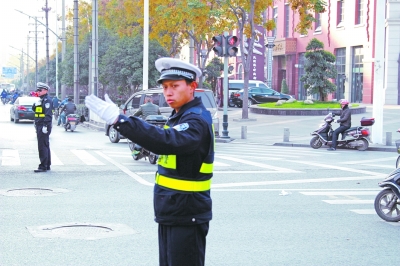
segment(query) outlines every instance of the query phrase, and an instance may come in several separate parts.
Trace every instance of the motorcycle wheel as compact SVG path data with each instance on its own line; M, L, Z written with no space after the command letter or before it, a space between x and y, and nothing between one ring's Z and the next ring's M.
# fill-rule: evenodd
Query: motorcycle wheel
M313 149L317 149L321 147L322 146L322 142L318 136L314 136L310 141L310 145Z
M396 168L399 168L400 166L400 155L399 155L396 161Z
M228 101L228 106L230 107L234 107L236 105L232 103L233 102Z
M390 189L389 188L383 190L379 193L378 194L375 199L374 206L375 210L379 217L386 221L391 222L396 222L400 221L400 203L398 198L394 192Z
M155 154L150 152L149 156L148 156L150 164L156 164L158 159L158 155Z
M358 146L357 145L357 150L362 151L364 151L368 149L369 145L368 141L365 139L360 139L362 140L358 140L362 142L362 145Z

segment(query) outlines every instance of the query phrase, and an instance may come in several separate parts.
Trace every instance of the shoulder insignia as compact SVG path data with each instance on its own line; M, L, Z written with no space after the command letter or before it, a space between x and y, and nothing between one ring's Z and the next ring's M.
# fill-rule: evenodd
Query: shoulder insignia
M187 123L182 123L184 124L179 124L173 127L175 130L180 131L184 131L188 129L189 128L189 124Z
M50 103L46 103L45 106L47 109L50 108Z

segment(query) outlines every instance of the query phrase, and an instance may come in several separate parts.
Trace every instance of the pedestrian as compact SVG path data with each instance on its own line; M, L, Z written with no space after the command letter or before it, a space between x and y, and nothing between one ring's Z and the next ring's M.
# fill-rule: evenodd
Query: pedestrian
M60 100L58 98L56 94L52 99L53 108L54 110L58 109Z
M141 105L140 106L136 112L133 115L137 117L141 117L143 119L150 115L161 115L161 113L158 105L153 104L151 95L146 95L145 98L145 103Z
M339 101L341 105L341 109L343 109L339 112L333 112L333 114L338 115L340 115L340 119L337 119L336 122L341 124L340 125L337 129L335 129L332 135L332 143L331 147L326 150L332 151L336 150L338 135L341 134L351 127L351 111L349 107L348 108L349 102L349 101L345 99L343 99Z
M155 220L158 224L159 266L177 266L188 265L193 266L204 265L206 245L206 238L209 228L209 222L212 218L212 201L210 195L211 180L213 173L214 147L214 136L211 113L203 106L201 98L194 97L194 93L197 86L196 78L201 76L200 68L177 59L167 58L160 58L155 63L157 70L161 73L157 83L162 84L164 97L173 110L164 128L160 128L150 124L136 117L128 117L119 114L119 108L106 96L106 102L93 95L86 97L86 106L109 124L113 124L114 128L133 142L143 146L155 154L160 154L154 189L154 204Z
M51 156L49 140L49 135L51 134L52 124L52 109L53 111L52 101L48 94L49 86L44 83L38 82L36 91L38 92L39 100L33 104L32 109L35 113L35 125L37 137L40 162L38 169L35 169L34 172L45 172L50 170L51 162Z

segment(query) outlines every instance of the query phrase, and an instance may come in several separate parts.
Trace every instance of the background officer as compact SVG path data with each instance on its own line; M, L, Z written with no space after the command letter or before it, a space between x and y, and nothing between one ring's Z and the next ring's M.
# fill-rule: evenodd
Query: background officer
M36 92L38 93L39 99L36 103L33 104L32 108L35 113L35 124L38 143L38 147L40 162L38 169L35 169L34 172L45 172L50 170L51 162L51 157L49 141L49 136L51 132L52 126L52 109L53 111L52 100L48 94L49 86L44 83L38 82Z
M177 59L167 58L160 58L155 63L156 67L161 73L158 83L162 84L165 100L173 109L171 116L163 129L147 123L136 117L128 117L119 114L119 108L113 104L106 94L106 103L93 95L85 97L86 106L109 124L114 124L114 128L129 139L156 154L160 154L154 189L154 204L155 220L158 224L159 262L160 266L179 266L186 265L195 266L204 265L205 258L206 238L209 228L209 222L212 218L212 203L210 195L211 180L213 173L214 147L214 133L212 127L212 118L210 113L204 106L200 98L194 98L194 92L197 87L196 78L201 76L201 70L193 65Z

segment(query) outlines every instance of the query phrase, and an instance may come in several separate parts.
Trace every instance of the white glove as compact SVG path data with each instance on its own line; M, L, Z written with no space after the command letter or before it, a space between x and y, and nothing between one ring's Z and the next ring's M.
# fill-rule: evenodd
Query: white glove
M85 105L93 112L104 120L105 120L107 124L111 124L110 125L115 123L119 115L120 114L119 109L110 99L106 93L105 97L106 101L104 101L92 94L93 95L87 96L86 95L85 101Z
M36 106L40 106L42 103L42 99L40 98L33 104Z
M42 128L42 132L43 134L47 134L48 133L47 126L43 126Z

